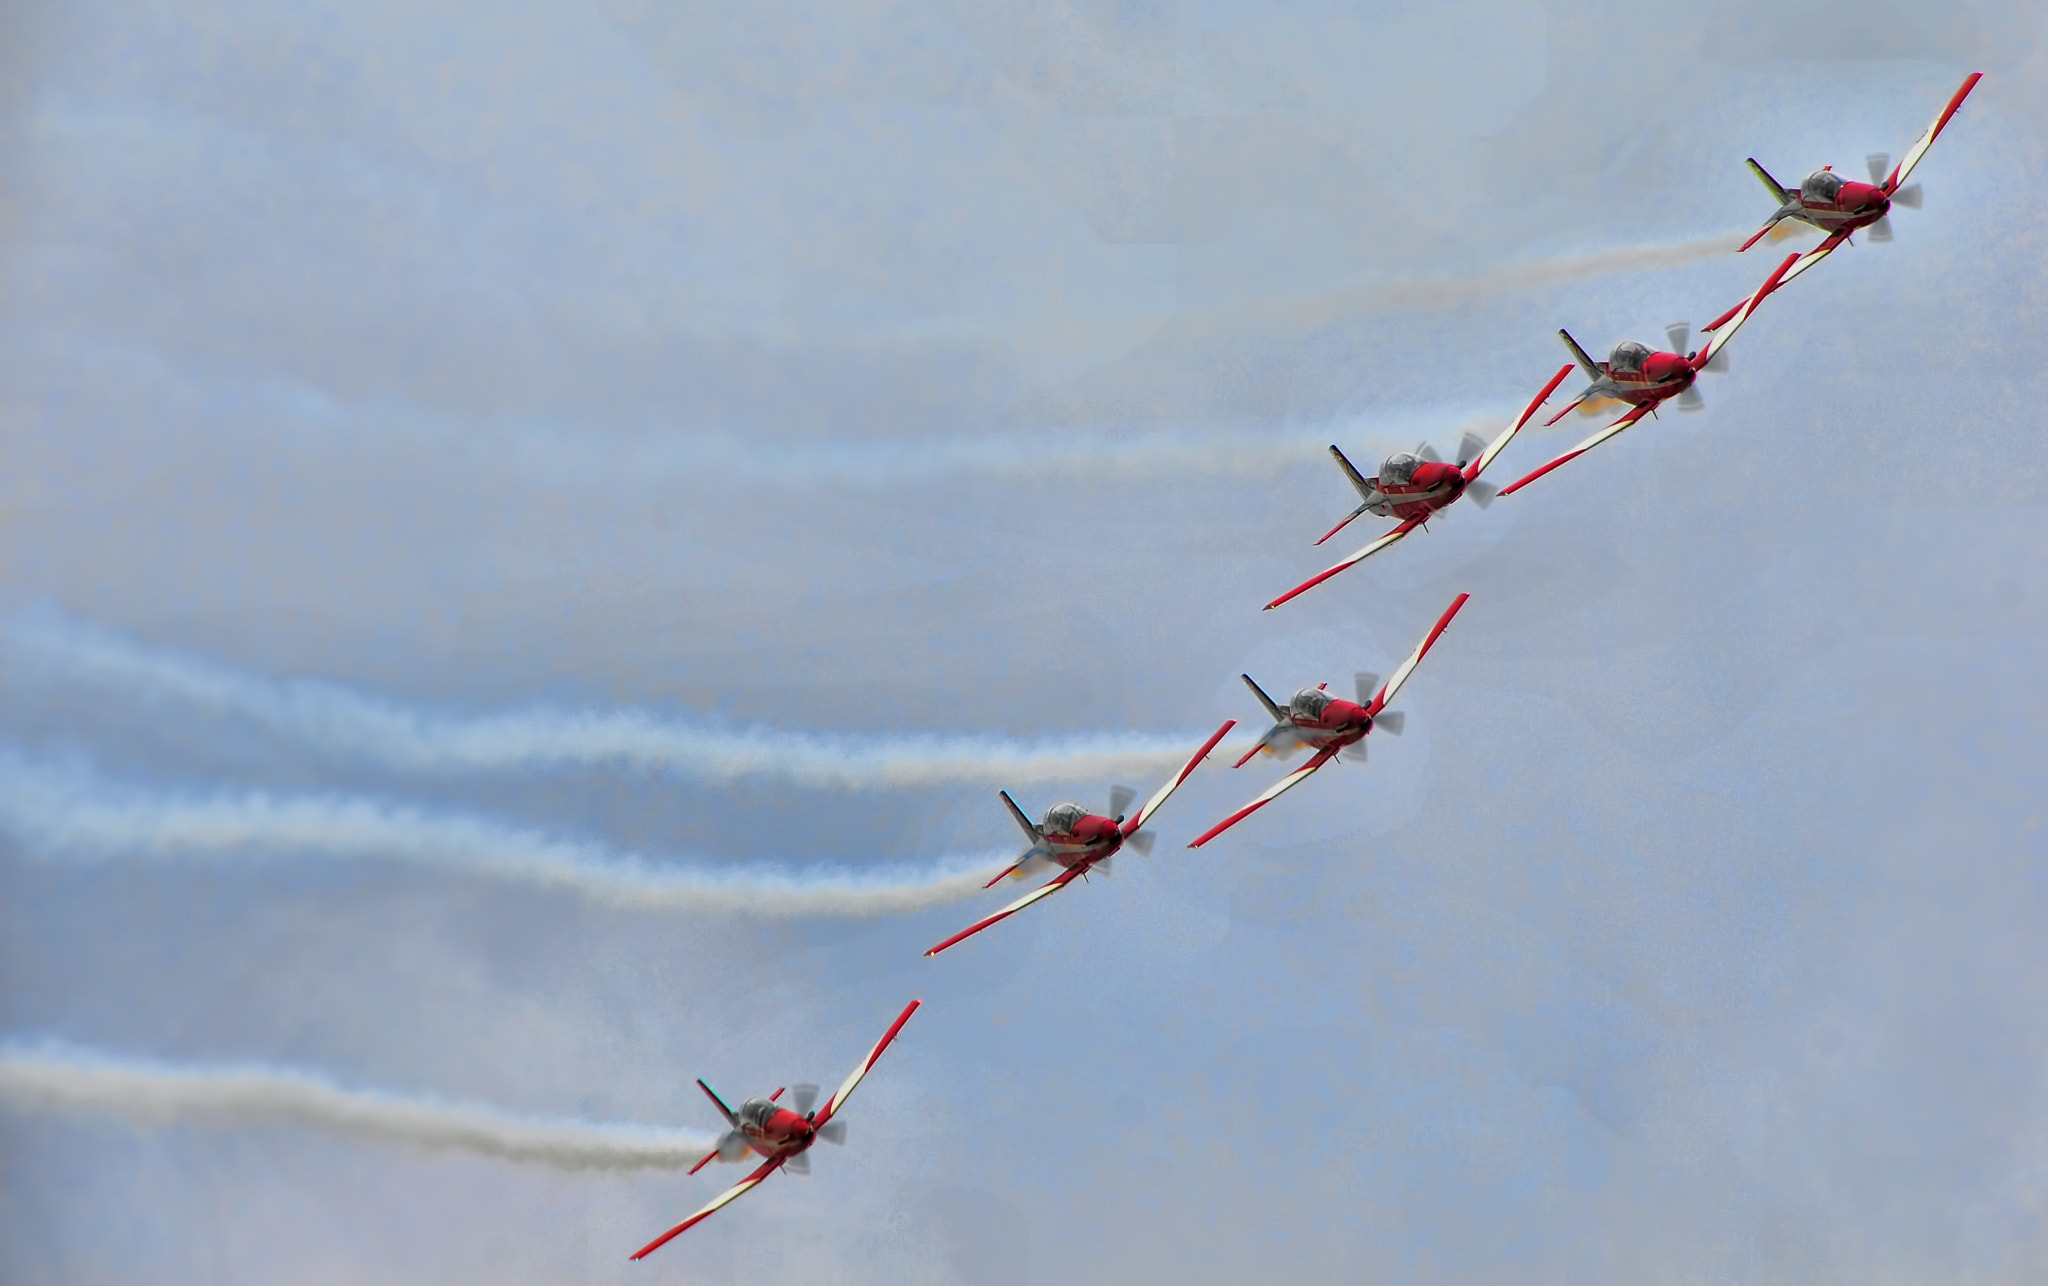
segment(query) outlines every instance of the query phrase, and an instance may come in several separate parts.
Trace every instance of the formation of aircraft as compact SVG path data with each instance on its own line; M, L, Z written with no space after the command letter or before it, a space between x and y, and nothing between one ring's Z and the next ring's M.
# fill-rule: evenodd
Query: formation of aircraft
M1427 444L1388 456L1371 478L1362 474L1335 444L1328 449L1360 503L1315 543L1320 546L1366 513L1397 521L1397 525L1338 563L1266 604L1269 611L1403 539L1467 495L1482 507L1521 488L1671 405L1684 412L1704 408L1696 382L1701 373L1726 369L1726 345L1769 296L1863 230L1875 241L1889 241L1891 207L1919 208L1920 188L1905 183L1982 76L1972 73L1895 168L1883 154L1867 157L1870 183L1841 178L1829 166L1808 174L1796 191L1780 185L1753 157L1747 164L1779 204L1764 226L1739 248L1745 251L1786 220L1807 223L1826 234L1817 248L1787 256L1753 292L1700 330L1708 342L1693 350L1690 328L1679 322L1667 327L1665 351L1631 340L1614 345L1605 362L1596 362L1566 330L1558 333L1572 355L1511 424L1489 443L1468 432L1457 448L1455 462L1444 460ZM1188 844L1200 849L1339 757L1363 761L1366 740L1374 730L1400 735L1405 717L1388 707L1470 598L1460 592L1384 685L1368 672L1354 676L1354 701L1331 695L1326 682L1299 689L1283 708L1247 674L1241 677L1273 723L1233 765L1240 768L1262 753L1285 761L1305 749L1309 760ZM1125 814L1137 792L1126 786L1112 786L1105 814L1068 801L1053 806L1034 824L1006 790L998 794L1028 846L984 887L1058 870L1048 882L925 951L933 957L1092 873L1108 875L1121 851L1151 852L1153 833L1142 829L1236 725L1228 719L1135 813ZM802 1084L729 1107L704 1080L697 1081L728 1126L714 1148L689 1171L694 1175L713 1160L761 1159L752 1173L631 1256L641 1259L781 1170L806 1175L814 1143L845 1141L839 1111L920 1005L914 999L823 1107L812 1110L819 1087ZM1496 492L1482 476L1577 366L1590 382L1548 425L1574 410L1613 401L1629 407L1617 419L1561 455Z

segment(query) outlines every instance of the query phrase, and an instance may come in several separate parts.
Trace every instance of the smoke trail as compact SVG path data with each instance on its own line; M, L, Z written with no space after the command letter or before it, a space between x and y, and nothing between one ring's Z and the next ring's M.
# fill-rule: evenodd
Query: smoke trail
M1464 276L1400 279L1357 287L1306 302L1274 303L1267 321L1319 327L1369 313L1462 307L1483 303L1499 292L1548 289L1599 276L1663 270L1733 254L1748 234L1739 232L1678 243L1629 245L1588 253L1515 263ZM1238 317L1217 325L1245 325L1246 317L1241 309Z
M684 864L562 839L473 817L443 814L340 795L279 796L260 792L162 794L111 790L81 775L51 771L0 757L0 829L16 838L31 857L79 860L134 859L279 861L295 857L386 860L570 892L598 902L636 908L743 912L767 916L875 916L919 910L969 897L1011 856L1000 852L954 856L923 864L869 868Z
M343 1137L456 1149L510 1161L540 1163L566 1169L676 1169L696 1163L715 1144L715 1137L690 1131L512 1115L484 1106L344 1087L314 1074L260 1065L175 1065L146 1060L116 1059L54 1043L0 1046L0 1102L25 1112L106 1115L151 1128L192 1121L225 1125L288 1124L320 1129Z
M19 662L15 679L62 677L238 717L332 755L364 759L411 771L492 771L571 766L627 765L716 783L763 775L785 778L806 786L843 788L912 787L965 783L1021 786L1129 773L1170 771L1200 742L1201 734L1100 733L1028 741L991 734L944 735L830 734L663 719L641 710L577 711L543 708L468 717L412 708L322 682L269 680L166 651L147 648L104 630L69 622L50 610L11 615L3 630Z

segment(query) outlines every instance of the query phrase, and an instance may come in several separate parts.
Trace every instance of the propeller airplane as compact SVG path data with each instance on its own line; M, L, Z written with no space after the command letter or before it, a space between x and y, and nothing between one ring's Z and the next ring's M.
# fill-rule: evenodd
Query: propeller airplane
M998 792L1015 822L1025 834L1030 845L1017 861L989 881L988 888L1006 876L1021 879L1052 865L1065 868L1049 882L993 914L931 948L924 954L934 956L1067 886L1076 879L1084 879L1091 870L1106 875L1112 872L1112 859L1126 846L1142 854L1149 854L1154 836L1141 830L1167 799L1192 773L1236 723L1228 719L1161 789L1127 819L1124 814L1136 792L1127 786L1112 787L1109 815L1092 814L1079 803L1060 803L1047 811L1042 822L1035 826L1005 791Z
M1241 676L1275 723L1233 767L1241 767L1263 749L1285 759L1304 745L1315 750L1310 759L1246 806L1227 817L1190 843L1191 849L1202 846L1304 780L1345 751L1355 751L1345 757L1363 761L1365 738L1376 728L1399 736L1406 720L1403 714L1386 709L1470 596L1460 592L1421 643L1382 687L1374 674L1362 673L1355 676L1356 702L1330 696L1326 684L1299 690L1284 709L1272 701L1248 675Z
M1504 497L1633 426L1667 400L1675 399L1681 411L1699 410L1705 404L1694 385L1700 371L1726 369L1725 347L1765 297L1774 292L1799 255L1788 255L1758 290L1703 329L1713 336L1702 350L1688 351L1689 327L1683 322L1667 326L1667 339L1676 351L1656 351L1634 340L1616 344L1607 363L1595 363L1564 329L1558 333L1593 383L1547 423L1554 424L1582 402L1597 398L1617 399L1632 404L1629 411L1567 452L1499 491Z
M1444 462L1426 442L1412 452L1398 452L1386 458L1375 477L1364 478L1334 443L1328 449L1362 501L1353 511L1315 543L1320 546L1356 518L1368 512L1401 520L1398 526L1331 567L1265 605L1271 610L1396 542L1467 494L1483 508L1490 504L1497 490L1480 476L1571 372L1570 364L1561 368L1518 418L1490 444L1468 431L1460 443L1456 465Z
M1802 256L1779 284L1792 280L1847 241L1858 229L1867 229L1872 242L1888 242L1893 238L1888 215L1894 205L1918 210L1923 202L1920 184L1903 185L1983 75L1972 72L1896 167L1888 171L1889 157L1883 153L1866 156L1870 183L1844 179L1829 166L1808 174L1796 190L1783 187L1752 156L1746 164L1779 205L1762 228L1738 249L1744 252L1783 221L1792 220L1809 224L1826 234L1822 244Z
M790 1106L780 1104L783 1088L768 1096L746 1099L735 1112L700 1078L697 1083L725 1119L729 1128L713 1150L688 1171L693 1175L714 1159L737 1161L752 1153L766 1159L757 1169L682 1222L664 1233L630 1256L638 1261L761 1183L778 1169L803 1176L811 1172L807 1152L819 1138L838 1145L845 1141L845 1124L836 1118L850 1096L922 1003L915 999L907 1005L881 1039L821 1109L812 1109L819 1087L808 1083L793 1086Z

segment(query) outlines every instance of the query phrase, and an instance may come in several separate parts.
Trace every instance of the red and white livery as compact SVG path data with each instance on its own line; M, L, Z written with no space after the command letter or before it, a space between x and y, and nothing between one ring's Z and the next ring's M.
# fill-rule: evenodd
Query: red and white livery
M630 1256L640 1260L761 1183L779 1168L795 1174L809 1174L808 1150L820 1139L836 1144L845 1142L845 1125L836 1118L850 1096L922 1003L915 999L906 1006L881 1039L820 1109L811 1108L820 1087L808 1083L792 1087L790 1106L780 1105L783 1088L768 1096L749 1098L735 1112L700 1078L697 1083L727 1121L728 1130L714 1149L689 1170L693 1176L713 1159L737 1161L751 1154L765 1159L757 1169L682 1222L664 1233Z
M1588 399L1613 399L1631 403L1631 410L1566 453L1500 490L1505 497L1635 425L1664 402L1675 398L1680 411L1699 410L1704 404L1693 384L1701 371L1725 369L1724 349L1764 298L1773 292L1799 256L1789 254L1757 291L1704 328L1713 335L1705 347L1696 351L1656 351L1632 340L1616 345L1606 363L1595 363L1562 328L1558 333L1593 383L1547 423L1552 424ZM1684 350L1690 333L1684 323L1672 323L1666 336L1676 350Z
M1972 72L1896 167L1887 171L1889 157L1878 153L1866 157L1870 183L1841 178L1830 165L1807 175L1796 190L1784 188L1752 156L1746 164L1779 205L1762 228L1740 247L1744 252L1782 222L1790 219L1808 224L1827 234L1820 245L1802 256L1782 281L1790 281L1848 241L1856 230L1867 228L1872 242L1885 242L1892 239L1888 216L1893 205L1919 209L1922 199L1920 185L1905 186L1905 182L1983 75Z
M1335 461L1360 496L1360 505L1315 543L1319 546L1366 512L1400 520L1398 526L1326 570L1268 603L1265 610L1273 609L1395 543L1466 494L1482 507L1490 504L1497 490L1480 476L1571 372L1570 364L1561 368L1518 418L1489 445L1470 432L1460 442L1457 464L1444 463L1426 442L1412 452L1397 452L1383 461L1376 477L1364 478L1334 443L1328 448Z
M1299 689L1285 709L1273 702L1248 675L1241 676L1275 722L1273 726L1234 767L1241 767L1263 749L1285 759L1302 746L1314 749L1311 758L1254 800L1215 825L1188 845L1199 847L1268 804L1344 752L1361 761L1364 757L1364 740L1376 727L1397 736L1402 730L1405 716L1386 708L1470 597L1460 592L1412 654L1375 693L1378 677L1364 672L1355 676L1356 703L1329 696L1326 684Z
M1093 871L1109 875L1113 857L1126 845L1144 855L1151 851L1153 836L1140 830L1236 724L1230 719L1135 813L1126 818L1123 813L1136 793L1128 786L1112 787L1109 815L1094 814L1078 803L1060 803L1047 811L1042 822L1035 826L1005 791L998 792L1013 819L1028 838L1029 846L1016 862L989 881L989 888L1006 876L1020 879L1054 865L1063 868L1051 881L925 952L932 957L1056 892Z

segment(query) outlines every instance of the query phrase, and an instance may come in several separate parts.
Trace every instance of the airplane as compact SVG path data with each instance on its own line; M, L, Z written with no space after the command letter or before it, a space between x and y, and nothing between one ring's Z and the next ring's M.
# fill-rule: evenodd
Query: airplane
M1609 362L1595 364L1564 329L1558 334L1593 381L1583 393L1548 423L1552 424L1589 398L1612 398L1632 403L1629 411L1564 454L1500 490L1501 497L1510 494L1633 426L1664 402L1675 398L1681 411L1699 410L1704 404L1693 384L1701 370L1726 368L1725 347L1765 297L1774 292L1799 256L1795 253L1787 256L1758 290L1702 329L1712 335L1706 346L1698 351L1652 351L1648 346L1629 340L1614 346ZM1683 322L1667 327L1667 338L1675 350L1685 350L1690 333Z
M768 1096L746 1099L735 1113L702 1078L696 1082L726 1120L729 1128L712 1150L688 1172L694 1175L713 1159L736 1161L752 1152L766 1159L761 1166L685 1220L659 1236L629 1257L637 1262L758 1185L778 1169L801 1175L810 1173L807 1152L819 1138L835 1144L844 1143L846 1126L836 1118L850 1096L922 1003L913 998L880 1040L820 1110L810 1108L820 1087L808 1084L793 1086L791 1107L779 1106L783 1088Z
M989 881L989 888L1006 876L1020 879L1051 864L1065 868L1051 881L928 950L925 956L934 956L1086 876L1089 871L1111 874L1113 858L1125 845L1144 855L1151 851L1153 836L1140 829L1236 724L1228 719L1161 789L1127 820L1122 813L1136 793L1127 786L1112 787L1109 815L1094 815L1078 803L1060 803L1047 811L1041 824L1034 825L1005 790L998 793L1030 845L1017 861Z
M1273 609L1396 542L1466 494L1482 507L1490 504L1497 489L1479 477L1571 372L1570 364L1563 366L1518 418L1489 445L1468 431L1459 445L1457 465L1442 462L1426 442L1413 453L1398 452L1386 458L1375 477L1363 477L1334 443L1329 447L1330 454L1361 497L1360 505L1315 543L1320 546L1356 518L1368 512L1401 520L1398 526L1321 573L1270 602L1264 610Z
M1900 163L1887 173L1888 156L1876 153L1866 157L1870 183L1844 179L1827 166L1808 174L1797 190L1783 188L1753 157L1746 164L1780 205L1761 229L1738 249L1744 252L1786 219L1804 222L1827 234L1821 245L1806 253L1780 284L1792 280L1849 240L1855 231L1867 228L1872 242L1888 242L1892 237L1888 216L1893 204L1915 209L1921 206L1921 186L1902 186L1983 75L1972 72Z
M1247 805L1222 820L1188 845L1197 849L1275 799L1354 746L1357 760L1363 761L1364 740L1376 727L1398 736L1406 722L1403 715L1386 708L1470 596L1460 592L1421 643L1376 693L1377 677L1363 672L1355 677L1356 703L1329 696L1326 685L1301 688L1285 708L1276 705L1247 674L1241 677L1275 721L1274 725L1234 767L1241 767L1263 749L1285 758L1304 745L1315 749L1311 758Z

